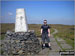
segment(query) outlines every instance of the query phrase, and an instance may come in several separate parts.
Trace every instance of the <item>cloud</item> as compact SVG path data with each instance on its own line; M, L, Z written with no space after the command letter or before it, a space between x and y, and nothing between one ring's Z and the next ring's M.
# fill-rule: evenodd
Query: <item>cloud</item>
M8 11L8 15L11 16L14 14L10 12L9 13Z

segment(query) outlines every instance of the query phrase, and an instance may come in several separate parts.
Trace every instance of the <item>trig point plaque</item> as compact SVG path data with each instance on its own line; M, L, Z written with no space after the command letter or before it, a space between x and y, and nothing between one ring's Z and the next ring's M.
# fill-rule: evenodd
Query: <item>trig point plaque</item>
M23 8L19 8L21 9L16 9L16 17L15 28L15 32L27 32L28 28L27 23L25 11Z

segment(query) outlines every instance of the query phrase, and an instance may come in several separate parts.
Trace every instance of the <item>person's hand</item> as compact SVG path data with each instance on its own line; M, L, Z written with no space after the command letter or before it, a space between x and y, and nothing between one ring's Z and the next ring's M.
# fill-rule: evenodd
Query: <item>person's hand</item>
M47 35L50 37L50 34Z

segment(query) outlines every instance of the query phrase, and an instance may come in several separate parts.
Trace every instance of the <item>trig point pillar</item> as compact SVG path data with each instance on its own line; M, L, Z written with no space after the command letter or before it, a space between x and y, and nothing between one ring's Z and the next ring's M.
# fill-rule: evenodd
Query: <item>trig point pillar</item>
M18 9L16 9L16 15L15 28L15 32L27 32L28 30L27 22L25 10L22 8Z

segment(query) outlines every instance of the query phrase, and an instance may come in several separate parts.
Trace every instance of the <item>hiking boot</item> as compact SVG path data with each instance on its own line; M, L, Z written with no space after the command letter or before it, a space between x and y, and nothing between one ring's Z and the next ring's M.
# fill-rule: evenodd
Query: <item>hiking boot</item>
M45 46L42 46L42 49L45 49Z

